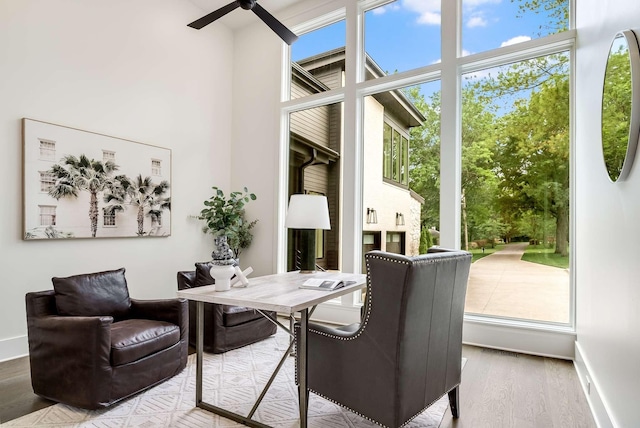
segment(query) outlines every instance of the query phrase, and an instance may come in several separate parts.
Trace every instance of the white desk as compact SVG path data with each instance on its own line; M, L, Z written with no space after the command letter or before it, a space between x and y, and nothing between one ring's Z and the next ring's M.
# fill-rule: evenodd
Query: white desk
M308 402L307 381L307 332L309 316L314 307L318 304L358 290L365 286L366 274L350 274L334 272L318 272L310 274L302 274L296 271L253 278L249 278L249 285L245 288L232 287L229 291L216 292L213 285L177 291L177 296L197 302L196 327L196 406L251 427L268 428L268 426L252 419L253 415L290 352L293 344L292 342L280 361L249 414L244 416L202 401L203 323L204 303L211 303L250 307L258 310L270 319L263 311L275 311L292 317L295 312L299 312L301 328L300 341L297 345L300 363L298 368L300 427L307 428L307 406ZM332 291L302 289L298 287L308 278L329 278L355 282L354 284ZM276 320L271 320L285 330L293 337L293 332Z

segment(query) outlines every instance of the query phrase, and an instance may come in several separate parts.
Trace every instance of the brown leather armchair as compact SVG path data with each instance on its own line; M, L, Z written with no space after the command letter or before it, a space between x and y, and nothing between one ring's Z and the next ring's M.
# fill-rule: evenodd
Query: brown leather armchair
M399 427L416 417L447 392L454 418L459 416L458 389L461 379L462 329L465 299L471 256L468 252L433 249L429 254L412 257L378 251L366 253L367 279L367 299L362 322L339 328L332 328L310 323L308 332L307 379L308 390L339 404L370 420L387 427ZM300 336L300 325L296 323L296 336Z
M129 297L124 268L116 270L79 275L63 278L52 278L54 290L26 293L26 302L29 351L32 385L35 393L47 399L86 409L95 409L105 407L161 382L179 373L186 366L188 349L188 307L185 299L137 300Z
M222 353L260 341L276 333L277 327L273 322L267 319L254 309L244 307L204 303L204 323L203 350L212 353ZM177 280L179 290L213 284L214 280L209 273L210 265L205 262L195 264L196 271L178 271ZM189 343L195 347L196 333L196 302L189 300ZM276 320L277 313L267 311L266 314Z

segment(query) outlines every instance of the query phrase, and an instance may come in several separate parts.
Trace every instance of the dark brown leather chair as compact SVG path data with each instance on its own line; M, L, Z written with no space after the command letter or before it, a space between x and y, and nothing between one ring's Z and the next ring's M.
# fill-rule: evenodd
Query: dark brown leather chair
M63 278L53 278L54 290L26 293L26 302L29 351L32 385L35 393L47 399L86 409L95 409L105 407L161 382L181 372L186 365L188 350L188 306L185 299L137 300L129 297L124 268L116 270L79 275Z
M447 392L454 418L459 416L458 389L461 379L462 329L465 299L471 256L468 252L433 249L429 254L412 257L378 251L366 253L367 279L367 300L362 322L339 328L332 328L310 323L308 334L307 382L308 390L339 404L370 420L387 427L399 427L416 417ZM296 336L300 335L300 325L296 323Z
M212 353L222 353L260 341L276 333L277 326L254 309L244 307L204 303L204 323L203 350ZM196 271L178 271L177 280L179 290L213 284L214 280L209 273L210 266L207 262L196 263ZM196 302L189 300L189 343L195 347L196 333ZM276 320L277 313L267 311L266 314Z

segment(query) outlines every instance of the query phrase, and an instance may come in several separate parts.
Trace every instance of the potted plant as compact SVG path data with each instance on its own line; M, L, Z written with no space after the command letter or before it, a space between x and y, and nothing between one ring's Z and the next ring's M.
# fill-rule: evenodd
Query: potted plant
M249 201L257 199L256 195L248 192L246 187L240 192L230 192L228 199L222 190L215 186L211 188L214 192L213 196L204 202L205 208L200 212L199 219L206 222L202 232L213 234L216 247L212 256L214 260L237 259L243 249L251 244L253 236L251 231L258 220L246 221L244 207Z

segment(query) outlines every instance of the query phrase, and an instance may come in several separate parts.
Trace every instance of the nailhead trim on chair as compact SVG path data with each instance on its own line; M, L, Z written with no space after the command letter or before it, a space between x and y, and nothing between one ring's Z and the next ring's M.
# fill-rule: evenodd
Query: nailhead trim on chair
M367 420L385 428L389 428L389 427L369 417L364 415L353 409L343 404L323 395L312 389L309 389L309 391L327 400L348 410ZM403 427L405 426L416 418L422 413L429 407L442 398L446 393L445 393L429 404L406 421L399 427Z

